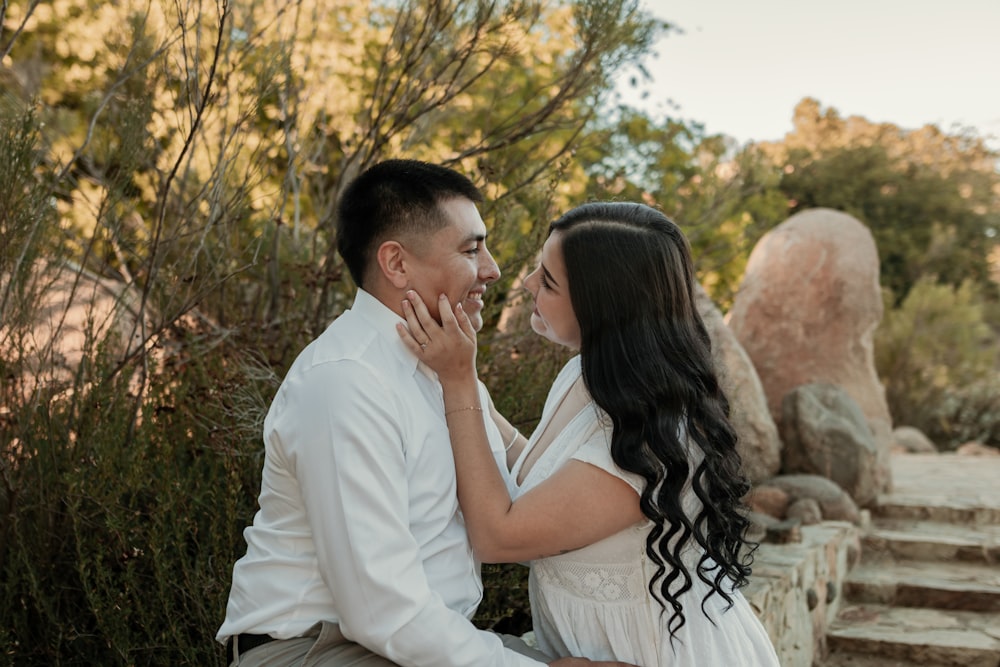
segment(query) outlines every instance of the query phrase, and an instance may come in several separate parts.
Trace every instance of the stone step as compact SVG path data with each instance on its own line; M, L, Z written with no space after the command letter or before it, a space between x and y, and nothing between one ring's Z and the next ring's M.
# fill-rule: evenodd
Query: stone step
M948 667L943 663L934 663L923 661L918 662L909 660L887 658L883 656L874 656L852 653L834 652L814 663L816 667Z
M890 664L893 660L914 662L924 665L941 665L949 667L998 667L1000 663L1000 613L912 608L870 604L853 604L843 608L827 629L827 644L831 655L848 654L884 659L881 664Z
M1000 564L1000 524L959 525L940 522L908 519L892 519L880 518L874 522L862 539L862 558L868 561L879 561L887 558L938 561L959 561Z
M874 514L881 517L937 521L947 523L1000 524L1000 486L996 482L1000 477L1000 457L982 457L947 454L906 455L890 456L892 491L880 496Z
M1000 524L1000 506L980 498L940 497L930 498L925 494L892 494L879 497L878 503L873 512L875 517L932 521L954 524L984 525L991 524Z
M1000 612L1000 567L981 563L949 562L945 563L914 561L876 561L863 563L852 570L845 581L844 594L850 602L884 604L905 607L919 607L971 611Z

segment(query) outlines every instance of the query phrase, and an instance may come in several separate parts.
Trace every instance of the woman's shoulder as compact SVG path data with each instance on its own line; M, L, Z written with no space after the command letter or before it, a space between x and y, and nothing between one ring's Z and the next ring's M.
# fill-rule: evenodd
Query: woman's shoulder
M553 383L553 390L558 386L571 386L582 373L582 369L580 355L578 354L569 359L563 366L557 375Z

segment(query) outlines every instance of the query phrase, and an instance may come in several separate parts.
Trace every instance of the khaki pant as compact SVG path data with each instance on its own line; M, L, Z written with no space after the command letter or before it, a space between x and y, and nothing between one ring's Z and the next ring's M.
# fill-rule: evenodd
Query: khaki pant
M231 655L226 657L231 660L230 667L396 667L394 663L369 651L362 646L345 638L341 632L338 624L323 622L315 627L318 633L303 637L284 640L275 640L251 650L233 660ZM526 645L520 638L510 635L498 635L506 648L546 663L552 660L548 656Z

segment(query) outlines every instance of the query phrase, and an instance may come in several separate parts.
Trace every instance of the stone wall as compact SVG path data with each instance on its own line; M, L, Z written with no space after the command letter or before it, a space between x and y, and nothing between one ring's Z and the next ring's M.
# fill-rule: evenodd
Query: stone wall
M812 667L814 656L825 655L826 627L840 609L844 581L851 567L860 556L860 529L852 523L840 521L827 521L814 525L801 527L801 541L787 544L762 544L756 553L751 580L744 593L761 620L775 647L782 667Z

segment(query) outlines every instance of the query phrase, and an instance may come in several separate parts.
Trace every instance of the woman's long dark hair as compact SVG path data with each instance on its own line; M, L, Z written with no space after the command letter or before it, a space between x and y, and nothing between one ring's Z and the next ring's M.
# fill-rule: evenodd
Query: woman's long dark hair
M640 498L641 511L654 523L646 541L646 553L657 568L649 583L650 592L671 615L667 625L672 639L685 621L680 597L692 586L692 575L680 557L692 540L704 550L694 574L712 587L701 604L703 613L707 599L717 593L731 606L731 589L746 585L754 546L744 539L748 523L741 500L750 489L736 449L737 437L728 419L729 407L713 366L710 338L695 305L695 275L689 244L680 229L662 213L641 203L587 203L569 211L550 226L560 234L572 305L581 329L581 359L583 379L593 399L612 419L611 454L618 467L642 476L646 482ZM689 479L704 508L696 516L688 517L682 509L682 492ZM704 453L692 476L688 439Z

